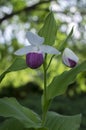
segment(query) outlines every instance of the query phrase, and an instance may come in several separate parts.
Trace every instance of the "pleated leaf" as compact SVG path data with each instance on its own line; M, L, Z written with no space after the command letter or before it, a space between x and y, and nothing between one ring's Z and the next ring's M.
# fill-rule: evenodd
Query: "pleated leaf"
M45 126L49 128L49 130L78 130L80 126L81 118L81 114L76 115L72 116L65 116L58 114L54 112L50 112L47 114L47 118L46 121Z
M4 121L4 122L0 124L0 130L49 130L46 128L35 128L37 129L31 128L24 128L24 125L18 120L11 118Z
M18 120L14 119L10 118L12 119L9 119L5 121L1 124L0 125L0 130L24 130L24 125L20 122Z
M72 35L73 33L74 28L73 26L70 32L64 41L64 43L63 41L59 48L60 51L63 51L67 45L67 43L69 39Z
M35 127L39 128L41 123L41 121L38 115L28 108L24 107L18 103L16 99L14 98L1 98L0 101L0 116L7 117L12 117L20 121L20 123L21 121L23 125L27 128L32 128L30 127L35 128L37 128Z
M43 26L40 30L39 33L39 35L45 38L44 44L53 45L54 43L56 38L57 28L56 22L54 16L52 12L50 12L48 16L46 18Z
M21 69L26 69L27 67L25 59L21 58L16 58L15 60L10 67L6 69L6 71L1 74L0 77L0 82L1 82L7 73L14 71L23 70Z
M48 87L47 86L48 98L50 99L54 98L54 97L62 94L65 93L66 89L67 89L68 85L74 82L77 75L81 72L86 71L86 61L83 62L77 66L72 69L68 71L66 71L59 75L55 77L54 78Z
M34 129L37 130L50 130L47 128L36 128L38 129Z

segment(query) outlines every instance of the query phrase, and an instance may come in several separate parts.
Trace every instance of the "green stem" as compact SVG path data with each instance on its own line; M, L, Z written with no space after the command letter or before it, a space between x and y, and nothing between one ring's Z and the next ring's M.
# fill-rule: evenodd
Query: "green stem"
M54 54L51 58L47 67L46 70L48 70L49 66L50 66L51 62L55 55Z
M46 57L45 57L44 70L44 96L46 100Z
M46 76L47 72L46 68L47 64L46 62L47 54L45 54L44 65L43 63L44 75L44 86L43 99L43 110L42 121L42 125L44 125L45 120L47 111L46 107L47 99L47 94L46 87L47 83Z
M44 126L46 118L46 116L49 106L51 102L52 101L48 100L47 93L47 87L46 89L47 85L47 79L46 74L47 76L47 71L50 65L52 60L55 55L52 56L48 65L47 66L46 60L47 62L47 54L45 54L44 63L43 63L44 77L44 85L43 98L43 104L42 108L43 106L42 110L43 114L42 115L42 126Z

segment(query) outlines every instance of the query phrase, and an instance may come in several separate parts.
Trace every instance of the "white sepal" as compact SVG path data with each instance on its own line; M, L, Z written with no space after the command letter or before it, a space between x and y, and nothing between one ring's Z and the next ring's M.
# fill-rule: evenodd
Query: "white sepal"
M40 45L44 42L44 38L39 36L39 35L33 33L29 31L26 33L26 37L31 45L36 45L34 46L39 45Z
M40 47L39 45L39 50L43 53L54 54L58 54L58 55L62 53L60 52L55 48L51 46L47 45L41 45Z
M30 52L34 52L38 50L38 48L34 46L30 45L29 46L25 46L25 47L17 50L14 54L17 55L24 55Z

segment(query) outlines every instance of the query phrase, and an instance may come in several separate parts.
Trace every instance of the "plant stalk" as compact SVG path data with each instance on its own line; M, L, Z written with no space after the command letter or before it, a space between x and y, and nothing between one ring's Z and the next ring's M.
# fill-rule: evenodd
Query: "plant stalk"
M45 54L44 65L43 63L44 76L44 85L43 98L43 107L42 111L43 109L42 120L42 127L44 125L46 117L47 109L46 110L47 100L47 93L46 89L47 83L46 76L47 72L46 68L47 64L46 62L47 54Z
M47 89L47 71L50 65L52 60L55 55L52 56L48 65L47 64L47 54L45 54L44 63L43 63L44 77L44 87L43 96L43 100L42 104L43 102L42 107L42 126L44 126L46 120L46 116L49 106L51 102L51 100L48 100Z

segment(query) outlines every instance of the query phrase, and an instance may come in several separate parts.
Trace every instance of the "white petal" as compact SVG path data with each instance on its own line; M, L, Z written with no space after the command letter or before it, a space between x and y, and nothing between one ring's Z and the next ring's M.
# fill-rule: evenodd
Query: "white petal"
M55 48L51 46L46 45L42 45L40 46L39 47L40 51L44 53L53 54L61 54L61 52L60 52Z
M17 50L14 54L17 55L22 55L26 54L30 52L33 52L38 50L38 48L31 45L30 46L26 46L23 48Z
M44 38L39 36L39 35L33 33L29 31L29 32L26 33L26 37L31 45L39 45L43 43L44 42Z
M64 53L63 51L62 57L63 63L67 66L71 67L71 65L69 61L69 59L76 63L77 64L79 59L75 54L73 51L68 48L65 48Z
M68 66L70 66L68 59L63 51L62 59L63 63Z

